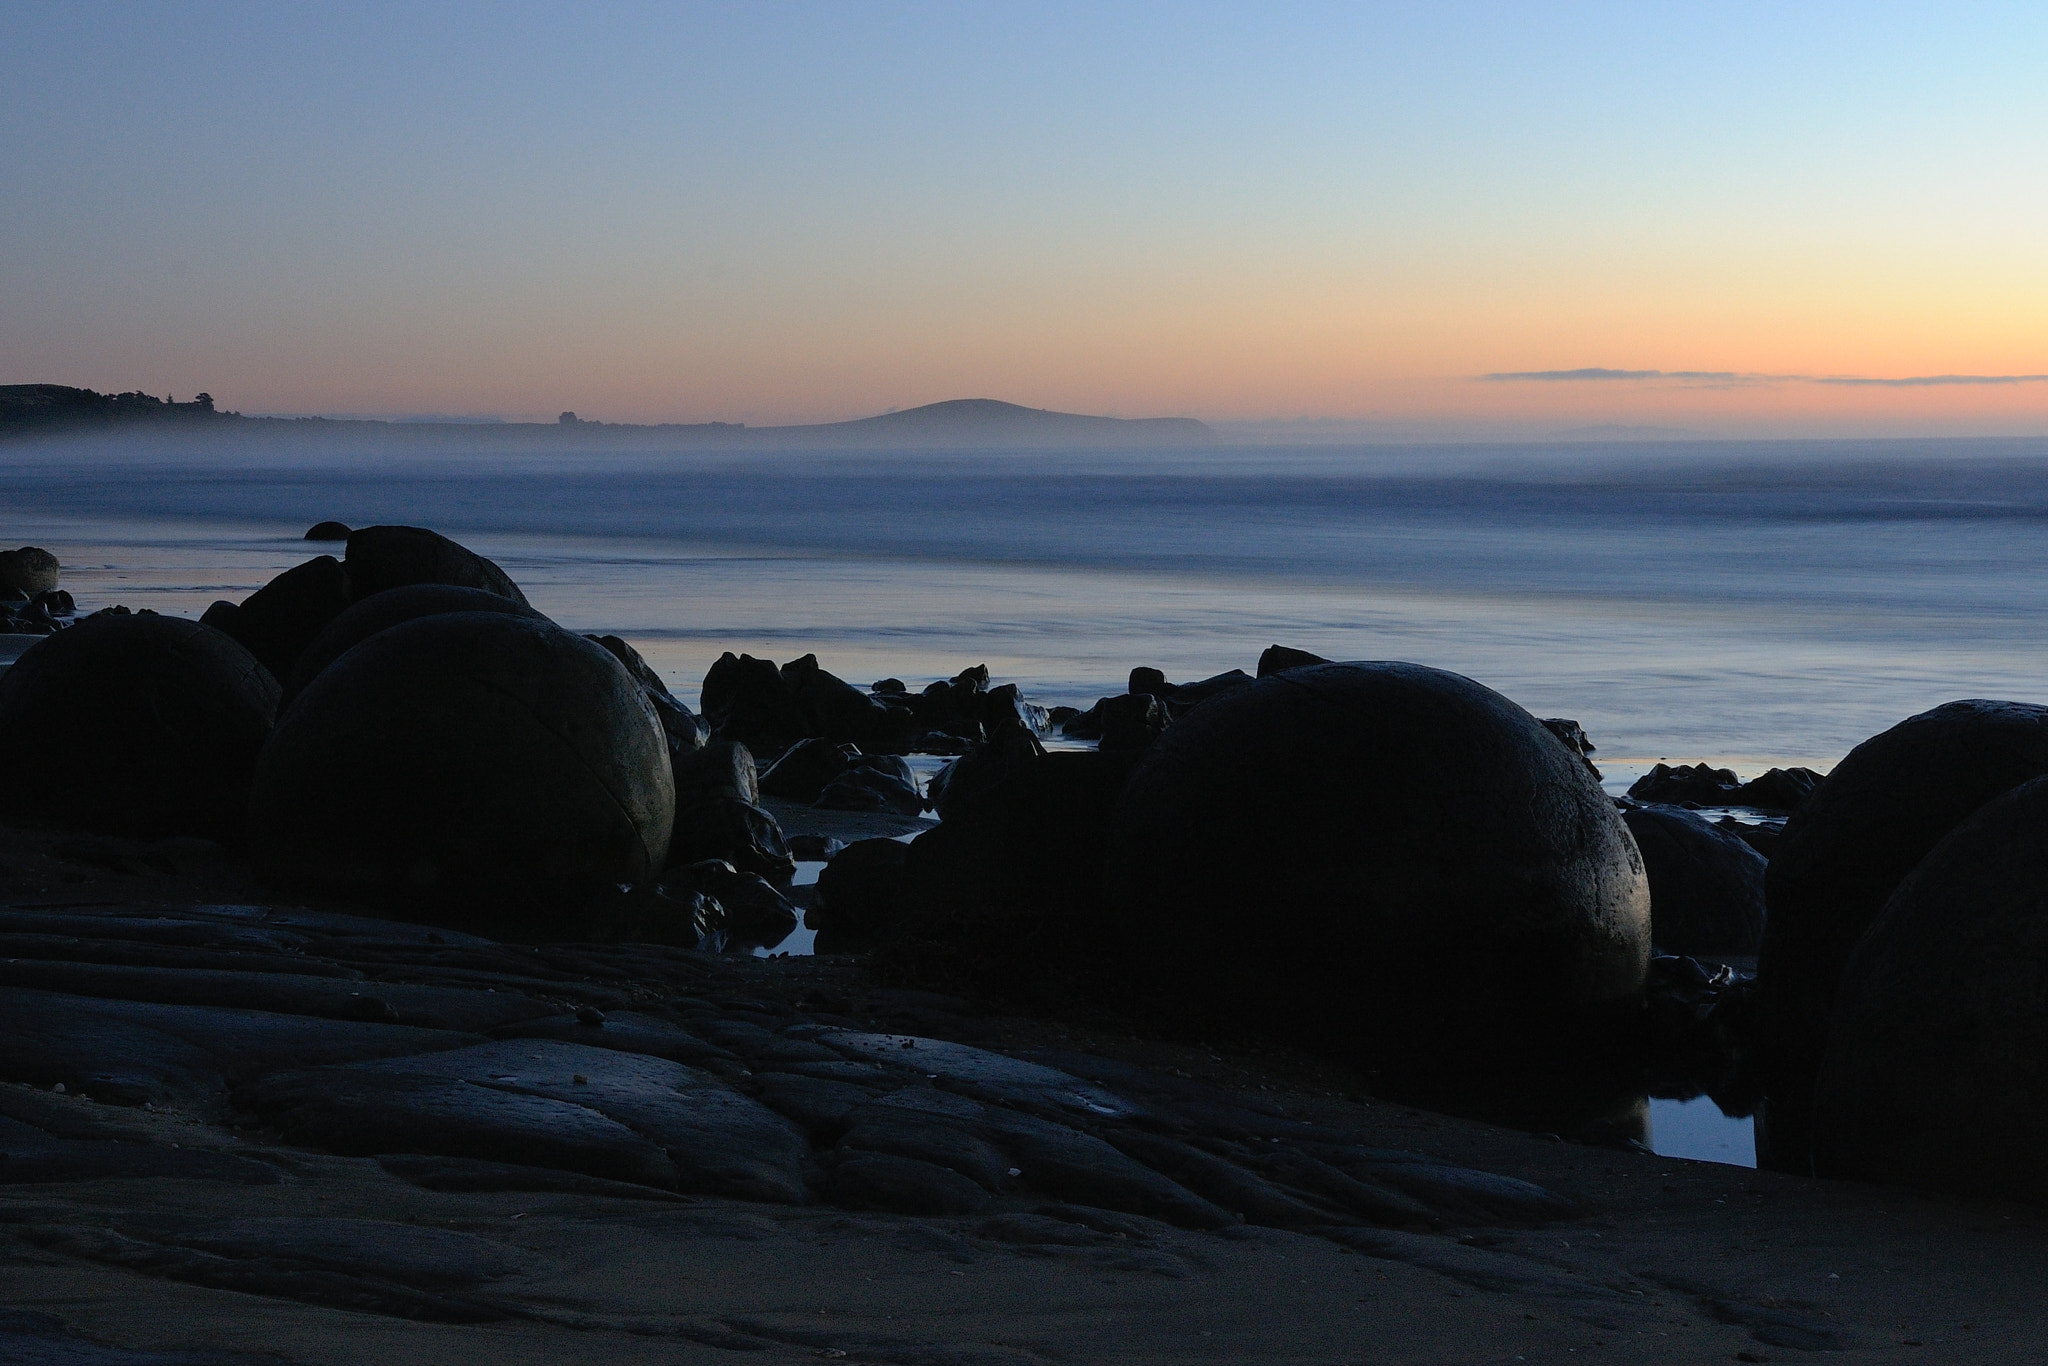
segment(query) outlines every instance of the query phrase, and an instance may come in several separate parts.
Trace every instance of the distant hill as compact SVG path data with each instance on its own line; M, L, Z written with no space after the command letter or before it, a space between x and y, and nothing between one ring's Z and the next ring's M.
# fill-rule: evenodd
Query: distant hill
M0 437L142 423L160 431L173 418L181 428L202 420L213 438L224 436L230 425L237 440L262 441L285 436L295 442L534 450L707 448L722 449L870 449L979 450L1183 448L1216 444L1216 433L1197 420L1177 418L1126 419L1055 412L989 399L950 400L868 418L824 424L752 428L732 423L624 424L579 420L569 413L553 423L241 417L216 411L208 394L180 404L137 392L110 396L62 385L0 386Z
M1178 447L1213 444L1217 437L1205 424L1186 418L1121 419L1036 409L992 399L961 399L944 401L863 419L798 427L751 429L755 440L799 441L839 447L1002 448L1059 447L1121 448L1138 447Z
M135 391L104 395L92 390L52 384L0 385L0 434L52 428L102 426L125 422L232 418L236 415L216 412L211 396L203 392L185 404Z

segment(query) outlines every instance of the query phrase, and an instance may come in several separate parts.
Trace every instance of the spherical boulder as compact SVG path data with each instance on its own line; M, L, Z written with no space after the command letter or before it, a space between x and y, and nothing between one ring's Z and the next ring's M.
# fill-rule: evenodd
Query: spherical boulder
M1911 717L1853 749L1790 818L1766 872L1767 921L1758 957L1759 1023L1770 1045L1763 1060L1766 1101L1758 1122L1759 1162L1782 1170L1807 1171L1812 1090L1826 1043L1838 980L1855 947L1903 879L1949 832L1992 799L2048 771L2048 708L2008 701L1964 700Z
M674 814L672 781L660 726L635 679L603 648L533 616L472 612L428 616L395 625L366 639L322 672L298 697L261 754L251 801L250 849L261 871L285 884L417 894L442 900L573 907L581 897L646 879L664 866Z
M1744 840L1694 812L1676 806L1652 804L1626 807L1621 813L1641 853L1651 889L1653 942L1666 953L1697 956L1748 956L1756 953L1765 922L1764 881L1766 859Z
M351 529L345 523L334 520L324 520L313 525L304 535L303 539L307 541L320 542L338 541L345 542L351 534Z
M38 547L21 547L14 550L0 551L0 590L12 595L31 598L39 594L56 590L59 586L62 568L55 556L48 551Z
M497 564L444 536L424 528L390 525L354 529L347 534L345 562L359 598L394 588L423 583L449 584L482 589L527 606L527 599L510 577Z
M355 599L349 577L341 562L324 554L282 572L224 614L211 608L204 620L233 636L254 654L281 682L289 676L301 652Z
M1818 1175L1859 1178L1974 1194L2048 1201L2048 1011L2048 778L2040 778L1994 799L1953 830L1904 880L1860 941L1843 972L1815 1094L1812 1125L1813 1167Z
M540 614L530 607L486 590L447 584L415 584L383 591L360 599L340 612L298 652L295 663L282 678L281 711L289 706L313 679L357 644L393 626L423 617L464 612L480 612L539 618Z
M208 625L174 617L106 612L41 639L0 676L0 732L7 736L6 782L0 784L0 810L10 817L146 837L185 835L238 840L244 823L250 779L273 720L279 691L273 678L243 646Z
M1117 804L1114 859L1120 891L1114 927L1157 980L1200 1010L1251 1021L1397 1073L1448 1085L1600 1044L1639 1008L1650 951L1649 890L1635 842L1581 758L1520 706L1467 678L1411 663L1322 664L1285 670L1204 703L1165 731L1137 767Z

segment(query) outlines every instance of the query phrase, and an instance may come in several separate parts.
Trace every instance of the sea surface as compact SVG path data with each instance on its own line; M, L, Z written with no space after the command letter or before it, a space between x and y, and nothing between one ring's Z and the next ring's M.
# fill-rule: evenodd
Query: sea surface
M1828 768L1857 742L1911 714L1961 696L2040 700L2048 690L2048 442L1665 443L1637 446L1201 450L1137 454L496 454L480 448L437 458L293 447L270 459L244 442L218 460L99 444L7 448L0 457L0 541L53 549L83 610L115 603L195 616L216 598L237 599L311 552L301 535L314 520L431 525L503 564L539 608L574 630L616 632L634 643L688 701L724 649L786 659L807 652L856 684L892 675L917 685L980 663L1039 702L1088 705L1143 663L1183 681L1244 667L1276 641L1339 659L1406 659L1465 673L1544 715L1581 721L1616 791L1656 760L1708 760L1749 774L1778 763ZM1698 1104L1652 1116L1658 1134L1703 1132ZM1724 1131L1695 1144L1721 1160L1742 1145Z

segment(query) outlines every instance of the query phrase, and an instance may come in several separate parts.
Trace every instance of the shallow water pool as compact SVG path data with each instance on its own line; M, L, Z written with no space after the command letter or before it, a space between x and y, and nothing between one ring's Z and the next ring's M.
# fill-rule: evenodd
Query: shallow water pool
M1754 1168L1757 1164L1753 1118L1728 1116L1709 1096L1702 1095L1688 1100L1654 1099L1649 1102L1648 1145L1659 1155Z

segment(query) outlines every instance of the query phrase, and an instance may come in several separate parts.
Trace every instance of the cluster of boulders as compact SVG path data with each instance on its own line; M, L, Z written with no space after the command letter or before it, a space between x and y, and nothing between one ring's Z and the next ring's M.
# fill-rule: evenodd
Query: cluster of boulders
M1790 818L1766 875L1769 911L1758 971L1760 1023L1769 1044L1758 1148L1762 1162L1783 1169L2039 1199L2048 1198L2040 1155L2048 1150L2048 742L2048 707L1969 699L1915 716L1855 748Z
M806 655L786 663L727 653L706 674L698 717L621 638L572 634L536 610L498 565L424 528L320 526L311 537L346 539L342 556L319 555L197 622L112 608L45 635L0 676L0 731L11 739L0 816L152 837L199 836L237 846L280 887L379 900L401 915L458 909L501 934L642 939L700 948L776 944L798 925L793 849L769 803L942 819L915 838L801 844L825 865L806 916L823 949L875 947L886 970L1007 994L1076 991L1311 1044L1436 1094L1601 1064L1656 1034L1761 1070L1763 1161L1789 1169L2048 1197L2048 875L2048 707L1957 701L1864 742L1829 775L1780 768L1746 783L1728 769L1658 765L1618 801L1606 797L1577 722L1539 718L1471 679L1410 663L1338 663L1275 645L1257 667L1179 685L1140 667L1124 694L1048 713L978 667L915 691L896 678L857 688ZM0 595L56 620L55 558L27 549L0 555ZM954 756L924 791L904 755ZM1760 955L1755 990L1710 962ZM1053 727L1094 749L1046 748Z
M870 755L960 754L994 734L1016 727L1037 734L1047 725L1046 711L1025 701L1014 683L990 688L988 670L982 665L913 692L899 679L881 679L864 691L823 669L811 653L779 666L771 660L726 652L712 666L704 678L701 706L715 738L744 744L757 754L780 754L804 740L820 739Z
M875 840L849 845L821 875L812 911L820 933L874 936L887 960L1011 993L1067 984L1312 1043L1406 1079L1465 1082L1538 1063L1551 1067L1617 1040L1641 1010L1650 949L1649 890L1637 848L1586 759L1583 745L1472 680L1407 663L1342 664L1275 646L1253 676L1239 671L1176 686L1155 669L1134 670L1130 692L1051 717L1068 738L1100 736L1095 751L1044 751L1017 738L988 737L932 783L943 821L907 846Z
M383 525L347 532L343 558L321 555L281 574L239 604L216 603L199 622L110 608L34 645L0 679L0 725L14 738L0 808L7 816L150 837L198 836L245 848L253 863L280 886L315 894L369 895L403 908L464 909L513 932L528 928L560 938L627 926L640 937L693 943L774 942L797 923L786 890L795 866L773 817L758 806L753 759L737 746L708 746L706 728L623 640L573 635L537 612L498 565L427 529Z
M1787 814L1800 806L1825 776L1807 767L1772 768L1755 779L1744 781L1732 769L1711 767L1705 763L1675 766L1660 762L1631 786L1629 796L1645 802L1677 804L1689 807L1736 807Z

